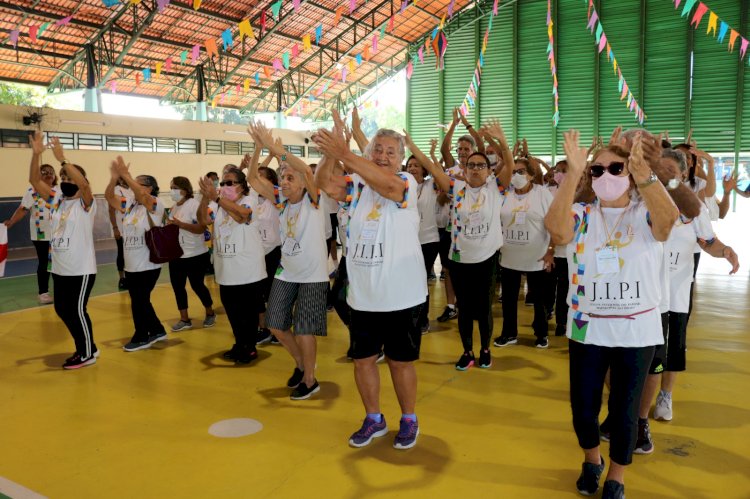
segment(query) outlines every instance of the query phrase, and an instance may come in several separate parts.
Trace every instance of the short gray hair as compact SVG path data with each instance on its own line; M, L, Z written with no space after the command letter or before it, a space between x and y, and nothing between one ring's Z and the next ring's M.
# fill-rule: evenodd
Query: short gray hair
M398 141L398 146L397 151L400 156L399 162L403 162L405 155L405 141L403 136L399 133L390 129L380 128L375 134L370 141L365 149L364 153L364 157L371 160L375 141L379 138L390 138Z
M468 142L473 146L471 147L476 148L476 143L474 139L471 135L464 135L460 137L459 137L457 141L458 142L465 141L463 142Z
M686 155L682 151L674 149L663 149L661 157L671 159L678 163L680 171L684 173L688 170Z

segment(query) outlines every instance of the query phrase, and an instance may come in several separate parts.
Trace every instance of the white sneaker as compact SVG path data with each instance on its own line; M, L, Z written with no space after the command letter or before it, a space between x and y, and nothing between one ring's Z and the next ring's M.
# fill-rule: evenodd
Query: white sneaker
M671 393L662 391L660 391L657 397L656 404L654 411L654 419L664 421L671 421L673 417L672 408L672 404Z
M38 295L38 299L40 304L44 305L53 303L53 301L52 297L50 297L49 293L43 293Z

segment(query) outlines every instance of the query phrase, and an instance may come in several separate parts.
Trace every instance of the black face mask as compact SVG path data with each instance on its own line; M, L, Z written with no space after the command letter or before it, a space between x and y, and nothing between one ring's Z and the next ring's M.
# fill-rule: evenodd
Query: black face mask
M68 182L61 182L60 185L61 190L64 197L71 197L75 196L79 189L78 185L74 183Z

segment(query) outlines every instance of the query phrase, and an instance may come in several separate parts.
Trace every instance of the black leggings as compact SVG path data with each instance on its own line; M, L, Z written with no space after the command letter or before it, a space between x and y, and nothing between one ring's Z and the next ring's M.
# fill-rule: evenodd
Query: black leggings
M473 323L475 319L478 323L482 351L489 348L492 333L493 323L491 305L494 292L494 280L497 257L497 252L485 261L477 263L470 263L450 262L450 274L460 309L458 320L458 325L464 351L469 352L473 350Z
M169 262L170 281L174 292L178 310L184 310L188 309L188 298L186 288L186 281L189 280L191 287L200 300L204 307L208 308L214 305L209 291L204 282L205 269L208 262L208 252L189 258L180 258Z
M644 384L656 347L623 348L603 347L595 345L586 345L569 339L569 358L570 396L574 427L581 449L591 449L599 446L599 425L598 418L601 406L604 381L608 368L610 372L610 391L608 405L608 421L610 425L610 459L621 465L627 465L631 463L638 432L638 410Z
M116 266L118 272L124 271L124 254L123 239L124 238L120 237L115 239L117 247Z
M87 309L87 303L96 278L96 274L92 274L80 276L64 276L53 274L54 296L55 294L54 306L56 313L62 320L73 337L77 353L86 359L92 356L96 348L94 342L92 324Z
M421 245L422 252L426 269L427 275L431 272L439 251L439 242L433 242ZM429 289L424 306L421 309L419 321L419 327L422 328L429 324Z
M252 283L239 285L220 285L220 297L232 329L236 344L250 348L255 348L260 312L263 298L263 280Z
M563 329L566 327L568 307L567 302L567 296L569 288L569 280L567 259L554 257L554 269L545 276L545 285L548 286L546 292L545 308L547 312L551 312L554 306L557 327Z
M142 342L147 341L149 337L166 331L156 314L150 299L151 295L160 275L161 268L137 272L125 272L128 285L128 290L131 300L131 310L135 331L131 341L134 342Z
M701 253L694 253L694 261L693 280L690 285L689 306L687 317L688 323L692 312L693 307L693 303L694 287L697 271L700 259Z
M522 272L508 268L502 267L501 274L501 281L503 296L502 308L503 312L503 327L501 336L505 338L516 338L518 334L517 308ZM547 322L544 301L543 287L545 280L545 270L526 273L529 294L533 296L534 316L532 327L537 338L543 338L547 336Z
M48 270L49 258L49 241L32 241L36 251L38 261L37 272L38 293L41 294L49 292L49 274Z

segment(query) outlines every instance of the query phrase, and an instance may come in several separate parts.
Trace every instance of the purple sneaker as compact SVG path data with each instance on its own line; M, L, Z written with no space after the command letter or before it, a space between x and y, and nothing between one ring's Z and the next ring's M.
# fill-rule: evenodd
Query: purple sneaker
M398 433L395 438L393 446L394 448L402 450L412 448L416 443L417 438L419 434L419 428L417 420L405 419L400 419L400 428Z
M379 423L368 417L365 418L361 428L350 437L349 442L350 446L359 448L364 447L370 444L374 438L383 436L387 434L388 430L384 416L381 413L381 422Z

